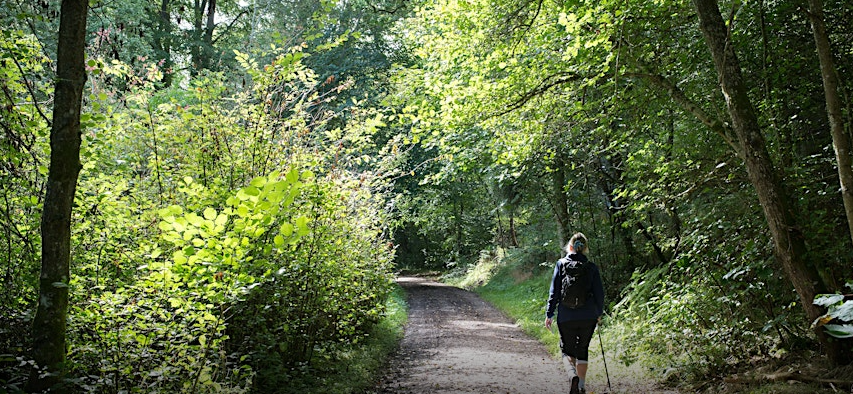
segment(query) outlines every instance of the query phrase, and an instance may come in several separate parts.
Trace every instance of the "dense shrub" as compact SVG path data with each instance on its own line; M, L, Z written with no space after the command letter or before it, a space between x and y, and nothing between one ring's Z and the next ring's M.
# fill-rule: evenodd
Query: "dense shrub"
M93 59L88 65L96 70L84 122L83 164L73 218L71 301L68 320L69 385L82 392L205 393L261 391L287 383L278 378L312 367L316 352L360 342L381 318L392 286L390 263L395 251L388 244L381 181L362 160L357 167L348 155L359 155L377 124L361 121L355 107L346 129L328 129L328 120L338 115L315 105L320 99L313 72L301 65L299 50L273 50L271 64L261 68L247 55L238 56L253 82L251 90L232 92L223 74L205 73L186 83L191 89L155 89L162 72L154 65L138 71L120 63ZM13 391L20 389L29 371L26 338L36 281L37 216L28 213L38 207L38 185L22 173L39 175L40 150L33 146L31 152L3 152L5 157L19 157L22 174L3 172L6 217L18 221L6 255L20 254L27 264L3 264L4 272L13 273L10 291L1 292L3 313L0 387ZM127 80L127 92L103 91L107 77Z

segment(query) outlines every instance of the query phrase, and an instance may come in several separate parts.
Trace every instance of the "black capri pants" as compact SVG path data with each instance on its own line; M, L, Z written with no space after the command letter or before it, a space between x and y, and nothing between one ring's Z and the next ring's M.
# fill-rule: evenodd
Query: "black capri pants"
M562 353L578 360L588 361L589 353L588 348L597 324L597 319L579 320L567 321L558 323L558 328L560 333Z

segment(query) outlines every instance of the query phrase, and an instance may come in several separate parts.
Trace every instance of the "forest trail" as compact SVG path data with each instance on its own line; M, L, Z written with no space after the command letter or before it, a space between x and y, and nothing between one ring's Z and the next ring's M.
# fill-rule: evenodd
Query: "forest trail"
M553 358L542 344L526 335L512 320L474 293L423 278L401 277L397 282L406 290L409 307L409 318L404 337L397 352L392 357L385 375L375 390L379 393L533 393L568 392L568 379L560 361ZM593 358L587 385L588 394L608 392L602 364ZM612 393L625 392L662 393L667 392L638 384L634 378L624 376L621 383L616 381L611 367ZM593 368L602 369L601 374L593 373Z

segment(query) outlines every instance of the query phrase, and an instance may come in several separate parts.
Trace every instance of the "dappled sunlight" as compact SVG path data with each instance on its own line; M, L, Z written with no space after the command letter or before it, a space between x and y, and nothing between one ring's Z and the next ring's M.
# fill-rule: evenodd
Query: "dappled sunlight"
M451 320L447 323L461 329L470 330L517 330L519 325L507 323L492 322L477 320Z

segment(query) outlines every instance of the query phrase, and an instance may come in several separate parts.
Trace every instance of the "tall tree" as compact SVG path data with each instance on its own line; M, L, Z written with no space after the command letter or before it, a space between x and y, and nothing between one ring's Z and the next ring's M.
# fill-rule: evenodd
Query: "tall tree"
M41 391L60 383L65 368L64 363L66 355L66 318L68 306L68 292L70 256L70 227L72 206L81 165L80 161L82 92L86 81L84 58L88 0L62 0L57 51L57 74L50 140L50 163L41 225L42 237L42 260L38 305L32 328L33 356L37 367L32 370L27 388L30 392Z
M224 53L230 53L230 48L235 48L246 44L238 40L243 40L246 34L245 30L250 22L246 18L255 6L235 1L199 0L193 0L190 9L191 15L187 16L192 27L186 32L189 39L185 44L188 49L191 63L190 68L191 75L197 75L200 70L218 70L222 61ZM170 38L177 40L174 34ZM179 22L182 17L178 14Z
M173 39L172 34L171 9L171 4L170 0L161 0L160 6L155 17L156 22L153 40L153 47L158 58L163 60L163 68L167 71L164 74L163 82L165 86L170 86L172 82L173 76L172 70L173 64L172 56L171 52Z
M816 294L826 290L814 266L808 263L804 236L790 209L787 189L778 175L767 150L766 144L752 103L748 95L748 88L742 74L739 62L730 39L729 28L724 21L716 0L693 0L700 20L699 25L710 50L735 133L740 144L749 179L756 191L773 239L775 258L782 266L789 281L793 284L809 321L813 321L823 314L822 310L813 303ZM837 341L831 342L819 328L816 333L823 346L827 349L829 357L836 363L841 363L850 356L840 354Z
M809 15L820 65L827 110L841 188L841 192L851 238L853 240L853 164L850 153L850 143L847 135L844 130L844 123L842 113L842 102L838 89L839 84L837 73L832 56L831 46L824 21L823 5L821 0L809 0Z

